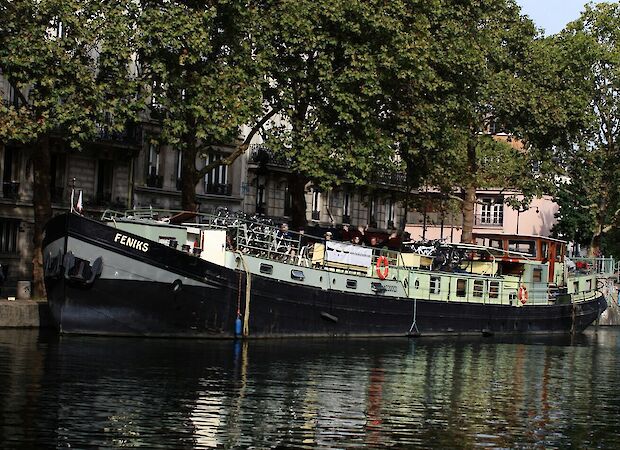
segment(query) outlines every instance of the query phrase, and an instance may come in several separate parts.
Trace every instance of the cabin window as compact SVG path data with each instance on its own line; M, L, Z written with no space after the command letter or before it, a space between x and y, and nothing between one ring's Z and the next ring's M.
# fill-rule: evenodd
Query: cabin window
M546 242L541 242L541 253L540 257L543 259L547 260L549 257L549 244Z
M508 250L528 254L534 256L536 255L535 248L535 241L527 241L509 240Z
M586 282L586 291L591 291L592 289L592 280L590 279L589 278Z
M490 239L489 242L489 247L499 249L503 249L502 241L498 239Z
M291 278L294 280L299 281L303 281L305 280L305 276L303 271L294 269L292 270L291 271Z
M489 298L498 298L499 296L499 282L495 281L491 281L489 284Z
M574 282L573 283L573 289L575 294L579 293L579 283L580 282L576 281Z
M457 297L464 297L466 296L467 286L467 280L465 279L457 279L456 289L456 293Z
M542 282L542 269L540 268L534 268L533 271L533 282L538 283Z
M430 293L433 294L439 294L440 292L441 278L439 277L431 277L430 280Z
M563 246L561 244L557 243L556 244L555 259L557 262L561 262L562 260L562 250Z
M357 287L357 280L347 279L346 283L346 287L350 289L356 289Z
M473 296L476 297L482 297L484 292L484 280L474 280L473 292Z
M265 264L261 264L259 269L260 271L260 273L268 274L272 274L273 272L273 266L271 265Z

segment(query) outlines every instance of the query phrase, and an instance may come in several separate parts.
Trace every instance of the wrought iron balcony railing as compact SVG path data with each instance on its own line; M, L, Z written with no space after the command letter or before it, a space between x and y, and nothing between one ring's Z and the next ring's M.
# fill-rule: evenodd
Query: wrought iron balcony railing
M223 195L228 196L232 195L232 184L212 183L207 183L205 186L205 193L215 195Z
M116 144L127 146L140 146L142 142L142 128L139 126L134 124L130 124L124 127L122 131L118 131L112 130L110 126L106 124L97 124L97 140L99 141Z
M146 180L146 184L148 187L161 188L163 187L163 176L161 175L149 175Z
M492 215L486 214L477 214L474 219L475 225L487 227L503 227L503 214Z
M282 167L291 167L291 160L284 155L276 152L261 144L255 144L250 147L250 156L249 161L254 164L261 165L272 165Z

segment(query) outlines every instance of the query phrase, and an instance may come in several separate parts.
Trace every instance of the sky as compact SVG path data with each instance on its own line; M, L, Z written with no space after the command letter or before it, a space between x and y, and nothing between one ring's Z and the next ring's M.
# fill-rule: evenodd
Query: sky
M523 13L529 16L534 22L538 28L543 28L546 35L554 34L562 30L566 24L578 18L584 9L584 5L590 2L583 0L516 0L516 3L520 5Z

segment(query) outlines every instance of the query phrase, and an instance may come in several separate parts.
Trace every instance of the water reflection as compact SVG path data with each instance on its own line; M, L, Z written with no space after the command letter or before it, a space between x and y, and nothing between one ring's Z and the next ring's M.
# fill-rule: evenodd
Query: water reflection
M572 338L488 339L295 340L243 342L58 337L31 331L0 330L0 439L6 448L28 447L261 448L417 448L618 447L620 400L617 375L620 332L612 328Z

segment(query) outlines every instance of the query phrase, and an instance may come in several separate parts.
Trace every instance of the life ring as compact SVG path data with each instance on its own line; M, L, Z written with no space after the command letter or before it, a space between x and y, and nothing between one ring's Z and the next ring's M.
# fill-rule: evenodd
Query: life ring
M379 278L382 280L386 279L388 275L389 271L389 264L388 260L386 256L381 256L377 259L376 266L376 272Z
M528 299L528 292L526 287L524 286L526 285L521 285L519 288L518 293L518 297L520 302L524 305L527 303Z

